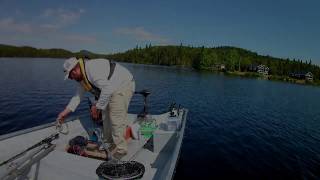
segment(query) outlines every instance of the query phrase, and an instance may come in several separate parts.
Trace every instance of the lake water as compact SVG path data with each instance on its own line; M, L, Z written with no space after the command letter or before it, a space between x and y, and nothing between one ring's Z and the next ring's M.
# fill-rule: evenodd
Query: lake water
M214 179L320 179L320 111L319 107L320 91L319 87L306 86L254 79L247 79L208 73L200 73L189 70L184 70L158 66L124 64L133 74L136 80L137 90L147 88L152 91L149 100L151 113L160 113L166 111L170 103L174 101L190 110L180 158L177 168L175 179L207 178ZM74 92L77 83L69 80L63 82L63 73L62 69L63 59L0 58L0 95L0 135L54 121L57 115L65 106ZM134 95L129 110L133 113L138 113L142 108L142 98ZM88 117L88 102L83 102L73 116Z

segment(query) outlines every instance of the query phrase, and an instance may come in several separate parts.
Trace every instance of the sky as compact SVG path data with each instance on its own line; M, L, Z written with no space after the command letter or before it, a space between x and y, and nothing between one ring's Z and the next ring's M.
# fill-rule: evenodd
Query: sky
M38 48L62 48L73 51L77 51L85 49L97 53L110 53L121 52L139 46L143 47L147 44L158 45L183 45L212 47L221 46L234 46L250 50L262 55L268 55L276 57L307 60L311 59L313 63L320 65L320 0L314 0L205 0L119 0L115 1L107 0L0 0L0 44L21 45L32 46Z

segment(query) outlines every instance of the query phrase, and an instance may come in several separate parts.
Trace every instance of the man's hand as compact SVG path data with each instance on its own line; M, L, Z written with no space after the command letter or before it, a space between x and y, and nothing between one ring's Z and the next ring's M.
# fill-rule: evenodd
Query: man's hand
M101 110L97 109L95 105L92 105L91 108L91 115L93 120L96 121L101 120L102 119L102 115Z
M60 112L57 118L59 121L59 123L63 124L61 123L63 123L65 119L71 111L72 110L70 110L67 108L66 108L61 112Z

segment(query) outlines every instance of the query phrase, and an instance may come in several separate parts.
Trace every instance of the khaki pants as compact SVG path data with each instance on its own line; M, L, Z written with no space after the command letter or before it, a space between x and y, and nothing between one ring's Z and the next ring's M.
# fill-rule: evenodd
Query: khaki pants
M113 93L109 101L109 103L104 113L103 114L103 137L105 142L108 143L113 143L115 144L117 148L117 152L122 153L126 153L127 151L127 143L124 137L124 134L126 129L128 125L128 116L127 116L129 104L134 91L135 85L134 81L129 81L125 87Z

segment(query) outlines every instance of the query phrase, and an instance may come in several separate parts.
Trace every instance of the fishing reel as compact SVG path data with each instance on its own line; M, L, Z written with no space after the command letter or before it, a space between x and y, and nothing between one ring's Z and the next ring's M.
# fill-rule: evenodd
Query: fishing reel
M178 108L176 108L176 103L174 102L172 102L169 107L169 111L170 117L175 117L180 115L181 104L178 105ZM174 113L175 108L177 110L177 114Z
M55 126L57 133L60 133L65 135L69 134L69 128L67 123L66 122L62 123L59 123L61 122L57 119L56 118Z

